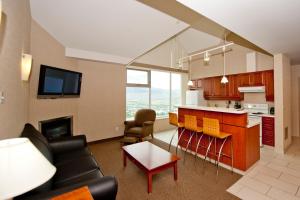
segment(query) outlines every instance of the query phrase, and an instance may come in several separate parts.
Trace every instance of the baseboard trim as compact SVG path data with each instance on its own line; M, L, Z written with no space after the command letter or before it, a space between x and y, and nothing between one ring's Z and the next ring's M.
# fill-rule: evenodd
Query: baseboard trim
M124 137L123 134L122 136L118 136L110 138L103 139L90 142L88 142L88 145L99 144L100 143L112 141L119 140Z

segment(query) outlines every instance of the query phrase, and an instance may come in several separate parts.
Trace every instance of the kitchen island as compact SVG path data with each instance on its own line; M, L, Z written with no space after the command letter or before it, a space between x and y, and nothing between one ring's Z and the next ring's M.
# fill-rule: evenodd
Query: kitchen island
M221 131L226 132L232 134L232 138L226 142L223 151L225 154L230 155L230 145L231 139L233 142L233 164L234 168L240 170L245 171L260 159L259 127L259 123L248 124L248 116L246 111L229 108L220 108L200 106L178 106L178 118L179 122L184 122L184 115L193 115L197 117L198 126L203 127L203 117L218 119L220 123L220 127ZM202 148L199 148L197 154L204 155L206 151L205 147L209 146L208 145L208 137L204 137L201 142ZM189 131L186 130L179 143L179 146L186 147L188 136L189 138ZM196 147L199 137L193 137L192 141L188 149L195 152ZM231 166L231 159L223 156L220 161L226 165ZM216 146L217 150L219 149L221 140L220 142L219 140ZM211 146L211 150L214 150L215 146ZM212 159L214 159L213 155L208 156Z

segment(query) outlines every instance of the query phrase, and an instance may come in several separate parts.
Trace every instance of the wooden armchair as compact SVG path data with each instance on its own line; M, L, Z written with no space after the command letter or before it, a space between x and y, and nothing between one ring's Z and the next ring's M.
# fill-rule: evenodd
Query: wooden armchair
M141 109L136 112L134 120L130 121L125 121L124 123L125 125L124 136L131 137L135 137L139 139L141 141L146 137L150 135L151 135L153 139L153 128L154 122L156 118L156 113L154 110L150 109Z

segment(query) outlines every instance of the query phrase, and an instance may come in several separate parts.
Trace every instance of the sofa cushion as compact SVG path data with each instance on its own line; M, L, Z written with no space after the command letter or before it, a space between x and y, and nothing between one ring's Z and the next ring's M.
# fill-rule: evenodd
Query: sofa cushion
M75 184L80 184L81 182L85 182L90 180L102 178L103 176L103 175L100 170L95 170L86 174L76 177L72 178L72 179L61 182L58 182L54 184L54 189L63 187Z
M54 164L57 165L59 165L69 161L75 160L83 156L90 156L91 154L88 148L87 147L74 151L72 151L64 153L55 154L54 160Z
M93 157L91 156L83 156L73 160L68 161L56 166L57 168L56 174L54 176L54 185L58 185L63 183L64 182L72 180L72 179L80 177L89 173L95 170L99 170L97 163Z

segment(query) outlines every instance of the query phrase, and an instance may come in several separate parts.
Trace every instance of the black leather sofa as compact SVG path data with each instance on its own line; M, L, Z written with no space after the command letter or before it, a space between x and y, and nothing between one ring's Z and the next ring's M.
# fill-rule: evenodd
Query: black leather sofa
M83 186L88 186L90 192L95 200L115 200L118 187L116 179L110 176L104 176L99 167L99 166L87 147L86 137L83 135L67 137L48 142L45 137L30 124L26 124L21 134L21 137L27 137L56 168L57 170L54 176L49 181L35 189L13 199L30 199L39 200L48 199ZM31 173L34 177L34 172Z

